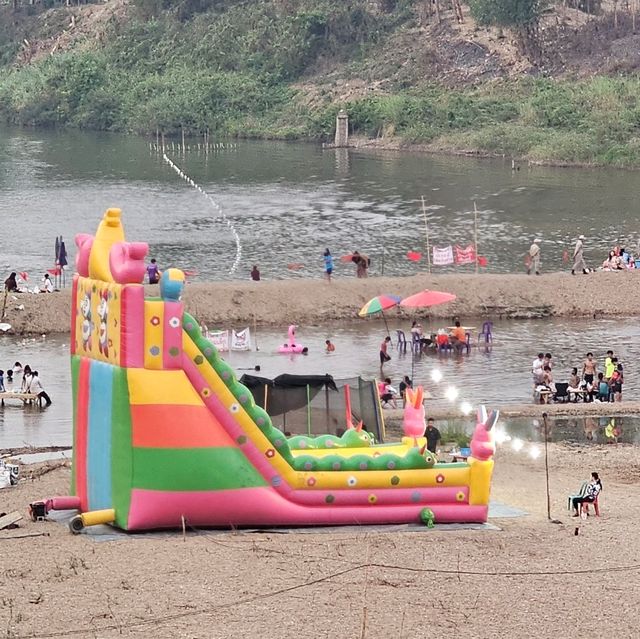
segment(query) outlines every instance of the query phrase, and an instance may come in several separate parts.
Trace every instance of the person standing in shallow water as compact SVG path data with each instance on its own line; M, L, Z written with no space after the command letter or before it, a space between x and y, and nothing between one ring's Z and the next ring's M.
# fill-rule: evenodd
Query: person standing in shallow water
M385 363L391 360L391 356L388 353L388 347L391 342L390 336L386 336L382 342L380 346L380 354L379 352L380 359L380 363L381 371L384 364Z
M255 281L260 281L261 277L260 276L260 272L257 266L258 265L253 265L253 268L250 274L252 280Z

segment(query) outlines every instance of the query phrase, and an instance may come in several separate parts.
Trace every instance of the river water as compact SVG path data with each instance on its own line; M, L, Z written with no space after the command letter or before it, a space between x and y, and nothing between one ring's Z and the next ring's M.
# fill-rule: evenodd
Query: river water
M599 262L611 243L636 244L640 231L637 209L640 185L633 172L533 167L512 171L509 162L404 154L325 150L316 145L240 141L205 154L197 150L169 153L172 159L208 191L222 207L240 239L243 254L237 273L229 274L237 249L231 230L207 200L172 171L144 138L111 134L0 128L0 270L26 271L37 276L53 263L55 236L64 235L73 261L73 236L79 232L93 233L104 209L113 206L122 207L129 240L148 241L162 268L171 265L198 271L201 280L247 277L252 264L257 263L266 279L322 276L321 251L328 246L336 256L357 249L372 256L372 274L413 274L425 265L407 261L407 250L424 250L424 223L419 197L425 195L431 243L467 245L474 238L473 202L477 202L479 252L488 258L490 272L509 272L523 269L523 256L534 236L542 237L543 269L563 269L562 252L580 232L587 236L586 256L591 265ZM625 396L637 398L640 387L634 365L640 354L640 328L631 320L503 322L495 326L496 343L490 352L474 350L469 357L422 356L412 363L411 356L396 353L384 370L396 383L413 369L416 381L425 383L437 402L444 402L444 389L451 384L460 389L460 400L493 405L530 400L530 365L538 349L553 352L558 380L565 379L571 366L579 365L586 350L593 350L600 359L608 347L615 349L625 364ZM268 378L281 373L332 373L336 378L378 375L378 346L383 334L381 323L365 321L339 329L300 326L298 339L310 347L310 356L290 358L274 354L287 331L259 331L259 352L229 354L230 362L239 369L259 366ZM71 404L67 337L28 341L0 335L0 366L5 369L16 360L35 366L55 404L43 412L9 404L0 413L0 446L67 444L71 441ZM337 277L353 277L353 267L337 263ZM332 356L323 353L323 343L330 336L338 348ZM444 381L436 387L429 379L433 368L443 371ZM286 267L294 262L305 266L297 271Z
M510 403L532 402L531 362L539 350L552 352L556 381L567 381L571 366L580 366L586 351L593 351L601 368L606 350L612 348L625 366L624 399L639 399L640 381L635 363L640 357L640 328L635 320L568 321L557 319L497 322L494 328L495 343L491 349L473 348L469 355L451 356L426 355L413 359L414 382L424 384L436 405L446 404L446 389L452 385L460 391L456 403L466 401L475 406L483 402L490 407ZM340 328L327 329L313 326L299 326L298 342L309 347L309 355L284 356L276 353L277 348L286 338L286 330L259 330L257 337L259 351L225 353L224 357L237 369L238 378L245 372L272 378L282 373L301 374L332 374L336 379L360 375L366 378L379 377L378 347L384 332L381 322L363 321ZM65 445L71 442L72 418L68 348L68 338L59 336L26 340L0 335L0 367L7 368L17 360L39 370L42 383L53 400L53 405L46 410L24 409L13 401L0 410L0 448L26 445ZM403 374L411 374L413 356L392 350L392 359L385 367L385 372L397 386ZM576 420L555 420L565 425L556 429L556 438L565 439L573 432L578 440L584 439L586 432L595 428L591 422L578 424ZM540 432L530 420L510 420L511 428L523 436L538 437ZM625 418L626 427L620 441L634 441L640 438L639 420ZM324 342L328 337L336 344L336 352L329 354L324 353ZM443 381L436 385L430 377L435 368L443 374ZM390 318L391 328L395 328L395 318ZM461 423L454 420L451 425L456 428ZM612 404L612 416L616 407Z
M236 274L228 274L235 257L235 239L208 201L173 172L143 138L104 133L44 131L0 127L0 268L39 274L53 264L55 236L62 234L73 257L73 236L78 232L94 232L102 212L110 206L122 207L129 239L148 241L162 268L171 265L198 271L201 280L246 276L254 263L259 265L265 279L320 276L322 271L321 252L328 246L336 256L360 249L372 258L372 273L409 274L425 268L424 262L409 262L406 252L424 250L424 222L419 197L426 196L431 244L466 246L474 238L473 201L477 201L479 253L487 257L490 272L522 271L523 256L535 235L542 239L543 270L563 269L562 254L580 232L586 234L586 259L593 267L602 261L610 245L620 243L635 248L640 232L637 203L640 198L640 183L633 172L535 167L513 171L507 161L324 149L316 145L241 141L206 155L195 150L186 153L170 152L171 158L208 191L222 207L241 238L242 258ZM353 266L337 264L337 276L353 276ZM288 264L304 264L304 269L290 270Z

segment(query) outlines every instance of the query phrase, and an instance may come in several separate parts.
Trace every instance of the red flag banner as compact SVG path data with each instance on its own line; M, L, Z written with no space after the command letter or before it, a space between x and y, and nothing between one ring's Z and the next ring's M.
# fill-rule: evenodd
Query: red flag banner
M470 243L467 247L463 248L457 245L455 247L455 263L459 265L462 264L468 264L475 263L476 259L476 255L474 246Z
M28 279L28 273L26 272L19 272L19 274L20 278L26 282Z
M421 260L422 256L422 254L418 252L410 251L408 252L407 253L407 257L410 261L414 261L416 262Z

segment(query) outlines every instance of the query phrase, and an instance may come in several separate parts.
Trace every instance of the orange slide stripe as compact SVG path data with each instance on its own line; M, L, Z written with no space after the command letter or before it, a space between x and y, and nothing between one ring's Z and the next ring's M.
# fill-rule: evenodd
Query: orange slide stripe
M145 404L147 405L131 405L133 446L144 448L191 448L214 447L236 447L236 444L206 407L189 405L173 405L169 411L167 406L163 405Z

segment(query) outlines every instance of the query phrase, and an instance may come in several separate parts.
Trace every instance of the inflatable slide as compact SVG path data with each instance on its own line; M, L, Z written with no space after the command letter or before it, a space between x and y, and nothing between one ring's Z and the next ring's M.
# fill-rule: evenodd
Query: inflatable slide
M143 284L147 244L126 242L119 209L106 211L95 236L79 235L72 301L71 354L74 430L71 496L51 498L31 505L33 515L55 509L78 509L70 528L77 533L85 526L106 522L126 530L194 527L289 526L424 522L486 522L494 454L493 429L498 414L481 412L471 444L471 455L465 463L441 463L425 448L423 398L412 395L406 414L406 437L394 446L377 445L355 425L342 438L288 438L275 427L212 344L205 339L196 320L186 312L181 298L186 279L179 269L167 269L162 275L157 296L146 296Z

